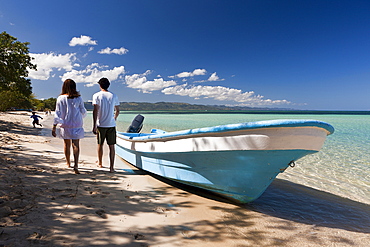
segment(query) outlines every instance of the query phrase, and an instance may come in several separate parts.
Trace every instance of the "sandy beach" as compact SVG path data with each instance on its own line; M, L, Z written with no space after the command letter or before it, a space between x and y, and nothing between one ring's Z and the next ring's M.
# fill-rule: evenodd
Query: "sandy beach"
M32 128L29 112L9 112L0 114L0 246L155 246L159 247L178 246L351 246L370 246L370 224L367 220L370 213L369 205L343 198L278 179L273 183L259 200L250 204L236 205L212 194L155 177L135 168L116 156L116 173L109 173L107 151L104 156L104 168L98 168L96 164L96 148L95 139L90 130L85 130L87 136L81 140L80 175L74 174L72 169L66 167L63 151L63 140L51 137L52 116L43 115L42 128ZM294 202L294 194L307 193L307 205L300 205ZM279 207L269 207L269 200L283 200L285 205ZM326 212L338 212L337 218L327 217ZM283 197L273 196L280 191L285 192ZM292 213L299 210L305 211L298 215ZM316 217L304 217L308 210L308 214Z

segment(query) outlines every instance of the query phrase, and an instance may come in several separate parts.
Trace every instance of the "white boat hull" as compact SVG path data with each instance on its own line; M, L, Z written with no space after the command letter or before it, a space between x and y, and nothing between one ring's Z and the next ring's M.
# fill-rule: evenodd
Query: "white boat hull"
M324 143L327 135L333 132L331 128L321 124L306 125L307 121L297 121L301 124L281 124L281 122L271 121L258 122L248 126L241 124L220 126L160 134L144 134L118 133L116 153L130 163L139 168L175 181L212 191L235 201L242 203L250 202L258 198L266 189L279 173L284 171L291 163L308 154L318 152Z

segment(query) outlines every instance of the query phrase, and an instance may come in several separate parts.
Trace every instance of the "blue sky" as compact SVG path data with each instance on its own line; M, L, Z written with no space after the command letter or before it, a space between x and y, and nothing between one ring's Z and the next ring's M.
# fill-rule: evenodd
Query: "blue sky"
M370 110L370 1L282 0L228 0L147 0L43 1L0 0L0 28L23 42L30 42L30 53L38 67L38 72L30 71L29 75L36 98L57 97L60 93L63 79L74 78L85 101L91 100L92 94L100 90L96 82L103 76L111 80L111 90L117 94L121 102L183 102L195 104L239 105L322 110Z

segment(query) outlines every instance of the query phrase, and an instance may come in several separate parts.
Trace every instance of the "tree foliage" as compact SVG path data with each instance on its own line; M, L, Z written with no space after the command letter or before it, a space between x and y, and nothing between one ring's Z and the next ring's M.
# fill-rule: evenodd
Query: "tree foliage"
M4 91L0 91L0 111L3 111L14 108L19 109L31 109L32 107L29 97L27 97L18 91L8 90L2 90Z
M45 109L49 109L53 111L55 110L57 98L49 98L44 100L43 99Z
M28 69L32 69L36 70L36 65L31 63L32 58L29 55L29 47L28 49L29 42L21 42L5 32L0 33L0 110L4 111L9 108L3 108L6 107L11 107L22 108L31 107L31 103L30 101L32 93L31 80L27 79L28 73Z
M42 100L37 99L33 96L32 100L31 101L34 109L40 111L45 111L49 110L53 111L55 110L57 98L50 98Z

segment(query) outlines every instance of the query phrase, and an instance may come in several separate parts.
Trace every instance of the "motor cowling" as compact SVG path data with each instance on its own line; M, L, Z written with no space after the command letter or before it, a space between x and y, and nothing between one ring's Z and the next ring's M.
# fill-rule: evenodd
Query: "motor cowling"
M143 116L139 114L133 119L133 120L131 124L127 130L127 133L139 133L141 130L143 126L144 116Z

